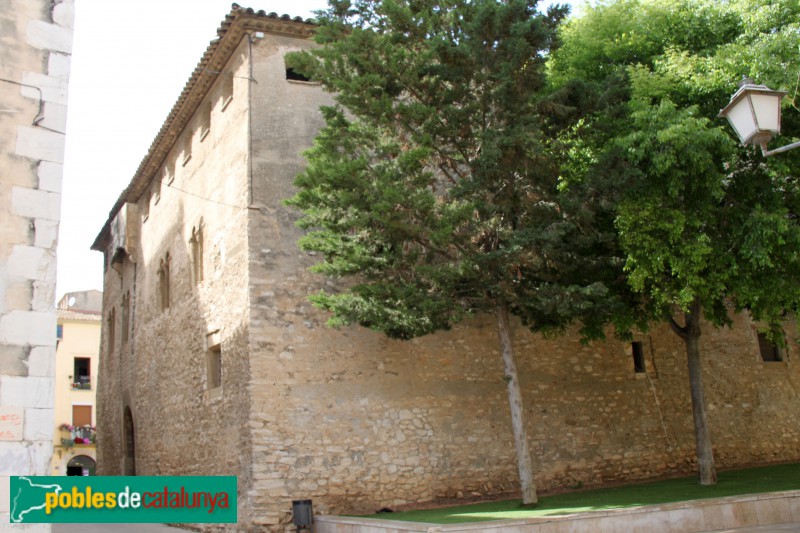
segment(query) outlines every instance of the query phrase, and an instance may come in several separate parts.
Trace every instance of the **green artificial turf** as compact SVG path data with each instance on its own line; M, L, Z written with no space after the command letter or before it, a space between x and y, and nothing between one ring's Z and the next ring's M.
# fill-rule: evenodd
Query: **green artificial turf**
M541 497L536 508L522 508L520 500L512 500L480 503L462 506L377 514L369 517L405 521L442 524L539 517L635 506L669 503L696 499L713 498L747 494L800 489L800 464L790 464L724 472L719 473L717 486L699 486L696 477L674 479L628 486L572 492Z

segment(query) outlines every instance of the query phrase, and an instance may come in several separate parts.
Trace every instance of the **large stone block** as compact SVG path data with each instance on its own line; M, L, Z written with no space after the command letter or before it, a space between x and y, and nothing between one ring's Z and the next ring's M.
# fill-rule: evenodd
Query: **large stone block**
M4 514L8 515L10 508L10 477L3 474L0 478L0 515ZM8 518L6 515L6 519L3 523L8 523Z
M11 276L7 274L5 277L6 289L4 301L6 309L15 310L31 310L31 302L33 294L32 280L22 280L15 276Z
M44 120L40 121L40 125L49 129L66 134L67 116L67 106L65 105L48 102L44 106Z
M22 346L17 346L0 344L0 374L12 376L25 376L28 374L26 366L26 356L29 348Z
M34 246L39 248L50 249L54 248L57 242L59 226L59 222L51 220L41 219L37 219L34 221L35 229L35 237Z
M53 378L37 377L0 376L0 405L17 406L28 408L36 408L41 409L52 408L54 399L54 382Z
M39 165L37 174L39 179L39 190L60 193L61 193L63 180L63 165L61 164L47 161L42 161Z
M53 441L54 421L54 408L44 408L40 409L34 408L25 408L24 439L30 441Z
M16 345L55 346L56 340L56 312L16 311L12 311L0 317L0 343Z
M26 97L36 100L41 100L46 103L51 103L66 106L67 102L68 80L64 78L59 78L37 73L24 73L22 83L29 87L22 87L21 94Z
M48 66L48 76L55 78L68 79L71 72L71 56L69 55L57 53L52 53L49 55Z
M11 206L13 213L22 216L56 221L60 220L61 200L61 195L52 192L22 187L12 187Z
M31 310L41 312L48 312L52 311L55 298L55 285L50 278L42 281L36 281L32 282L33 294L31 301Z
M73 35L73 31L69 28L34 20L29 22L27 28L26 40L28 44L36 48L44 50L49 50L71 54L72 50Z
M53 378L54 374L54 367L56 350L54 346L38 346L31 349L28 359L27 372L28 376L45 377Z
M31 467L31 454L29 453L28 444L22 441L16 442L6 442L0 441L0 476L4 476L33 474Z
M17 442L23 440L25 416L25 412L24 408L15 406L0 405L0 441L6 441Z
M14 154L36 160L64 163L65 136L63 134L42 129L30 126L17 126L17 136L15 150Z
M57 24L66 28L74 29L75 8L73 0L59 0L53 8L52 13L53 21Z
M18 245L13 247L12 252L8 260L7 271L9 276L15 276L22 279L51 282L55 279L56 267L56 258L54 252L46 249L30 246L24 246Z

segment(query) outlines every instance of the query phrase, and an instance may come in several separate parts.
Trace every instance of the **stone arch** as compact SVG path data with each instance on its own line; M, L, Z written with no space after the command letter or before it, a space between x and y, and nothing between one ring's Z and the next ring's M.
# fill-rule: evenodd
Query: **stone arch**
M95 459L87 455L76 455L69 460L66 466L66 475L71 476L83 476L85 475L92 476L96 475L96 463Z

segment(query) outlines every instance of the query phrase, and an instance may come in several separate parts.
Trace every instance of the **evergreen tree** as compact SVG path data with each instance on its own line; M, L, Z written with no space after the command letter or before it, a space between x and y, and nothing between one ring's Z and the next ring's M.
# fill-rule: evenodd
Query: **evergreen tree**
M325 259L314 268L324 275L349 279L346 290L313 296L316 305L331 312L330 325L359 324L402 340L442 330L474 313L491 313L495 317L502 356L524 504L537 502L514 355L512 315L533 331L558 332L579 318L585 337L601 336L608 315L626 323L630 307L617 301L624 292L621 268L613 237L598 231L592 220L596 213L584 203L571 203L558 192L559 170L542 127L552 108L544 94L546 58L556 46L555 31L567 8L551 8L545 15L536 10L536 0L358 0L331 0L329 9L319 14L318 49L288 56L289 64L335 93L337 105L323 109L326 125L307 154L308 166L295 180L300 192L287 203L304 211L299 226L310 231L299 241L302 248L324 253Z

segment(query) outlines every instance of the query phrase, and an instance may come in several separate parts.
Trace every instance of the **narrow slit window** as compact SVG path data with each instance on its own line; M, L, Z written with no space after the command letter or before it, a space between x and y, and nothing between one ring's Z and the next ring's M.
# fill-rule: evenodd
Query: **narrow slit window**
M139 203L141 208L142 216L142 222L147 221L149 217L151 196L151 193L148 191L141 197Z
M115 308L112 308L107 318L108 349L108 353L113 356L115 349L115 323L116 319L115 314Z
M174 180L175 176L175 165L174 161L169 161L164 168L163 175L163 179L162 181L168 185L172 184Z
M182 143L181 158L182 166L186 166L191 159L192 155L192 149L193 133L190 131L186 131Z
M292 68L286 67L286 79L291 81L295 81L308 82L312 81L311 79L296 71Z
M130 306L130 293L129 291L122 297L121 312L122 313L121 336L122 344L124 345L128 342L129 328Z
M192 254L192 266L193 278L195 285L196 285L203 281L204 277L203 265L204 261L203 242L203 230L202 222L196 227L192 227L192 235L189 242L190 242Z
M211 114L211 106L210 102L207 102L202 105L200 109L199 128L198 127L199 141L202 143L210 132Z
M761 358L765 362L779 362L783 360L780 348L775 344L763 333L758 332L758 341Z
M165 310L170 307L170 256L167 251L164 258L161 259L158 271L158 290L161 309Z
M635 341L631 343L633 361L634 365L634 373L646 373L646 368L643 343L640 341Z
M233 74L228 72L223 75L221 94L221 110L224 112L232 100L234 91Z
M161 196L161 187L162 183L158 176L153 179L153 201L154 205L159 203Z

